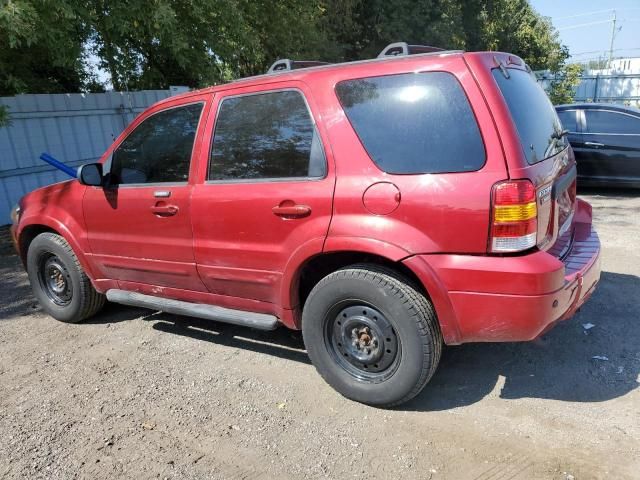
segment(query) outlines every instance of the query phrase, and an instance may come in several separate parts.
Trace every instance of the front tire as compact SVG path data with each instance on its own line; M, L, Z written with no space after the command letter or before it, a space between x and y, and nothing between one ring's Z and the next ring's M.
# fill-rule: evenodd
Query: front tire
M443 340L432 305L426 297L408 281L389 268L363 264L344 268L328 275L314 287L305 303L302 318L303 338L310 358L319 373L333 388L346 397L372 406L389 407L401 404L416 396L426 385L435 371L441 355Z
M27 254L27 270L32 289L35 296L45 312L60 321L71 323L77 323L97 313L103 306L105 302L105 297L96 291L81 266L74 252L66 240L57 234L47 232L36 236L29 246Z

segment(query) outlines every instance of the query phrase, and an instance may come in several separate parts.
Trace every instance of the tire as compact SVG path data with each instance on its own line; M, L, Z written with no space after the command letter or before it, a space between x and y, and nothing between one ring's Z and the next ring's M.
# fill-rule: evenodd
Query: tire
M61 322L77 323L97 313L103 306L105 302L105 296L96 291L81 266L73 250L65 239L59 235L47 232L36 236L29 246L27 256L27 270L33 293L45 312Z
M419 394L435 372L441 355L443 342L436 316L430 301L406 280L391 269L375 265L358 264L334 272L325 277L313 288L304 305L302 317L303 336L308 355L319 373L333 388L346 397L365 404L380 407L391 407L404 403Z

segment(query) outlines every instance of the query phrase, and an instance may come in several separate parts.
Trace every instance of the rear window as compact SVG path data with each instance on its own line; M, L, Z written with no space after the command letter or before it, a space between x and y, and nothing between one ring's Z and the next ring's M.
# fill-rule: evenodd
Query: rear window
M555 110L544 90L540 87L532 75L522 70L508 68L509 78L504 75L500 69L493 69L493 75L507 104L516 127L528 162L534 164L560 152L567 146L566 136L562 137L558 134L563 130Z
M452 74L441 72L427 72L375 77L340 82L336 88L336 93L347 116L368 154L381 170L395 174L414 174L476 171L485 163L485 151L477 123L465 94L457 79Z

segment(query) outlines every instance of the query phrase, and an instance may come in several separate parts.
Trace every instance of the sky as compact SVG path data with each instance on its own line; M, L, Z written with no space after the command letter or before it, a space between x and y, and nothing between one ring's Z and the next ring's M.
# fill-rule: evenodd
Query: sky
M640 57L640 0L530 0L531 5L541 14L551 18L554 25L559 31L561 40L569 49L573 61L586 61L592 59L596 59L600 56L607 57L611 39L613 9L616 13L616 33L614 37L614 57Z

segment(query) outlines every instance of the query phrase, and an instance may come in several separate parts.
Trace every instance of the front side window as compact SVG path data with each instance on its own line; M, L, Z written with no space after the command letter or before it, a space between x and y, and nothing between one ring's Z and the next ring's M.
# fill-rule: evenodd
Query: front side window
M217 117L210 159L208 179L213 181L228 180L249 180L323 177L326 172L326 163L321 143L305 101L300 92L292 90L282 90L227 98L222 100Z
M494 69L492 73L504 98L516 127L526 157L529 164L534 164L560 152L569 144L565 137L561 135L562 125L554 108L547 95L532 75L522 70L509 68L507 77L500 69Z
M453 75L443 72L427 72L384 76L343 81L337 85L336 92L345 113L368 154L381 170L395 174L415 174L476 171L485 163L485 150L477 122L462 87Z
M184 182L188 180L191 157L196 133L203 104L198 103L169 109L155 114L146 119L132 131L113 153L111 163L110 184L135 184L177 182Z
M592 110L585 110L587 130L590 133L623 134L640 134L640 118L634 117L630 115L610 111Z

